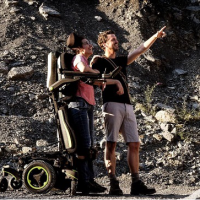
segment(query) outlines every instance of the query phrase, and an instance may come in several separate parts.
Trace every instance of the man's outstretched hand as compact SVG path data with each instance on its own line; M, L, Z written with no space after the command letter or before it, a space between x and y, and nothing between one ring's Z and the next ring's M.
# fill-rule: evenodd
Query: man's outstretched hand
M165 26L158 31L157 32L156 38L157 37L158 38L162 38L166 36L166 32L165 34L164 29L167 27Z

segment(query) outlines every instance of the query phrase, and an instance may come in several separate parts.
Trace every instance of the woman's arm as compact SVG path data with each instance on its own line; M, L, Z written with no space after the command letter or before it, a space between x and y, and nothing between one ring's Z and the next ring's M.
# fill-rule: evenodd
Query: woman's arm
M77 65L77 68L82 72L98 73L100 73L98 70L94 69L93 69L87 65L86 66L83 62L79 62Z

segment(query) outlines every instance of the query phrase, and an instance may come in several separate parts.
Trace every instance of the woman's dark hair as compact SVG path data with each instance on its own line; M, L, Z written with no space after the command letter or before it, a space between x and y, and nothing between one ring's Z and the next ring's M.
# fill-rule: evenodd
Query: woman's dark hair
M79 53L79 50L80 49L77 49L82 47L82 40L85 39L83 36L80 36L75 33L71 33L68 37L66 43L66 45L70 48L77 54L77 50Z

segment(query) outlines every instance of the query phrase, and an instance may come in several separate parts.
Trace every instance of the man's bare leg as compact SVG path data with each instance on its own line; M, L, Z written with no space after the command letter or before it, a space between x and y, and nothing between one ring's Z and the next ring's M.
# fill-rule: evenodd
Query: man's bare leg
M128 144L128 148L127 159L129 167L132 177L135 180L133 181L138 181L139 179L139 153L140 143L138 142L132 142Z
M108 175L110 179L110 189L109 194L114 195L122 195L123 193L119 186L119 182L116 178L115 172L116 168L116 159L115 154L116 144L118 143L114 142L106 142L105 150L105 154L104 157L105 163L108 173Z
M138 142L132 142L128 144L128 152L127 157L128 163L131 173L132 178L131 191L130 193L133 195L146 194L152 194L156 192L157 191L153 188L147 188L147 186L140 180L139 175L139 151L140 143Z
M106 168L108 172L109 175L115 175L116 163L115 152L116 146L116 142L106 142L105 151L104 159Z

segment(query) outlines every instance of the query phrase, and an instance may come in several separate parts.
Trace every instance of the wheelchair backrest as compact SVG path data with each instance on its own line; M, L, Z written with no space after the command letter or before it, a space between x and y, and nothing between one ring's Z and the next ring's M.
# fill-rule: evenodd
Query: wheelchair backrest
M73 71L71 67L72 60L75 55L67 52L59 53L61 52L50 52L48 55L48 66L47 83L47 88L48 88L54 83L59 80L63 79L64 78L71 78L74 76L66 76L64 72L69 71Z
M47 62L48 64L47 69L48 67L47 71L48 69L47 74L47 88L48 88L54 83L58 80L57 69L57 60L60 55L60 53L58 52L51 52L48 54L48 58Z
M63 53L62 53L58 59L58 66L59 64L61 69L62 68L64 70L72 71L71 67L72 61L72 60L75 55L74 55L70 53L65 52Z
M62 142L62 147L68 151L69 153L73 153L76 149L76 140L74 132L69 122L69 118L68 114L67 105L72 97L72 93L70 92L72 89L74 85L72 84L77 84L78 81L73 81L73 78L65 75L62 71L73 71L71 68L71 63L74 55L66 52L62 53L56 52L52 52L48 54L48 63L47 84L47 88L49 89L57 82L62 80L63 79L67 79L68 82L65 84L60 88L52 92L51 97L52 98L56 114L57 114L58 122L58 130L59 134L57 135L61 138L57 138ZM67 99L67 101L61 100L63 99Z

